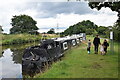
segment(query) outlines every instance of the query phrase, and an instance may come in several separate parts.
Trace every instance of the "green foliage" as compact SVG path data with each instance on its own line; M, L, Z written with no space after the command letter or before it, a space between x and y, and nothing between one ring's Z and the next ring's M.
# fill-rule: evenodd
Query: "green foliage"
M37 35L23 34L10 34L6 35L2 34L0 35L2 38L0 41L0 45L6 45L15 44L19 44L31 42L36 41L41 39L41 35Z
M95 29L96 30L98 26L89 20L84 21L86 20L82 21L81 24L82 25L84 26L88 29Z
M65 35L69 35L82 33L86 33L87 35L91 35L96 36L94 35L98 34L105 38L109 38L110 34L110 28L113 30L114 34L114 40L118 41L120 36L119 37L120 31L119 26L115 24L114 26L107 26L109 27L103 26L98 26L92 22L88 20L87 21L83 21L73 25L74 26L71 26L63 32L62 31L61 36Z
M12 34L17 33L28 33L35 30L38 30L38 27L36 26L37 22L34 20L33 19L33 18L27 15L22 15L16 16L17 15L13 16L12 20L11 18L12 22L11 25L13 26L10 30L11 35Z
M100 2L89 2L89 5L92 9L95 8L99 10L103 7L108 7L113 11L114 11L118 12L120 7L120 1L118 2L104 2L105 1L103 0L103 2L102 1Z
M46 33L50 34L54 34L55 32L56 31L52 28Z
M86 33L87 35L91 35L96 31L93 29L86 29Z
M99 26L97 29L98 34L102 35L106 35L106 31L110 29L107 28L109 27Z
M29 34L34 35L39 35L39 32L35 31L31 31L30 33L29 31Z
M78 23L74 25L69 27L69 28L64 31L64 34L67 35L77 34L82 33L92 34L94 32L95 29L96 31L98 26L94 24L94 23L89 20L84 21L86 20L83 21ZM93 32L91 32L92 30Z
M95 34L99 34L98 33L95 29L92 35L95 36L97 35Z
M35 35L28 34L24 33L25 34L6 34L8 35L4 34L0 34L1 38L0 41L0 45L7 45L16 44L20 44L32 42L41 40L42 36L41 34ZM53 35L53 34L51 35L48 37L45 38L47 39L54 38L58 37L58 35L54 35L56 34Z

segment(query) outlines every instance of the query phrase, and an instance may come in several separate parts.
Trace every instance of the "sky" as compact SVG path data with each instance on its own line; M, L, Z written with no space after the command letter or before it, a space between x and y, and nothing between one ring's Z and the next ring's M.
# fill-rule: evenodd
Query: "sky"
M36 22L37 20L37 27L40 29L38 30L41 34L43 32L47 32L50 28L54 28L55 30L55 32L62 32L70 26L75 24L84 20L89 20L93 22L99 26L110 26L114 25L114 24L118 18L117 16L117 12L110 11L112 10L108 8L103 8L100 10L99 11L95 9L91 9L88 5L88 3L84 1L75 2L75 1L68 2L65 0L18 0L0 0L3 3L0 3L0 25L4 26L3 27L4 33L9 33L10 28L12 28L11 22L11 18L15 15L18 15L16 16L23 14L31 16ZM57 27L58 24L58 29Z

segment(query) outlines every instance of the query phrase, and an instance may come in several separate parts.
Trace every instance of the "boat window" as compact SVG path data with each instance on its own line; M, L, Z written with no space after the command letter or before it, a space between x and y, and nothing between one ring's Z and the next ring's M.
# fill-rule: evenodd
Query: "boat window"
M68 45L67 42L64 42L63 44L63 48L64 50L68 49Z
M77 43L79 43L79 39L77 39Z
M60 43L56 41L56 46L57 48L60 44Z
M84 39L81 37L80 40L81 41Z
M75 40L72 40L72 44L75 45L76 45L76 44Z

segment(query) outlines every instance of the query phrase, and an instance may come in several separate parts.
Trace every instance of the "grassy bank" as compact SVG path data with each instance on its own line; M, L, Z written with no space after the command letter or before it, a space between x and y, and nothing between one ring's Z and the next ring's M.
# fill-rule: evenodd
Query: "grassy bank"
M91 55L87 54L86 47L87 47L86 42L83 42L80 46L72 48L72 49L65 52L66 53L64 57L63 56L62 60L57 62L52 65L50 69L46 70L47 71L41 74L36 75L34 78L118 78L118 43L114 43L114 54L111 54L110 49L111 48L108 48L108 52L107 55L103 56L99 54L94 54L93 47L94 49L93 45L91 49ZM94 38L89 36L88 35L87 39L91 39L91 40ZM103 41L102 39L101 41ZM120 48L120 45L119 46Z
M28 42L39 41L42 37L42 35L41 34L37 35L23 34L12 34L6 35L0 34L1 38L0 41L0 45L4 45L15 44L28 43ZM51 35L46 38L52 38L58 36L56 35Z

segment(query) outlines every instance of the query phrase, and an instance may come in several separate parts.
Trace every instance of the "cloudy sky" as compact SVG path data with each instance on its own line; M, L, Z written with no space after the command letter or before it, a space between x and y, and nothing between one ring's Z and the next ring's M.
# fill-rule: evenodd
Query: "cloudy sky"
M13 26L10 25L12 16L16 15L25 14L30 16L35 20L37 21L37 25L39 29L39 32L45 32L49 30L51 28L55 28L56 32L61 32L68 28L71 25L73 25L81 21L86 20L90 20L96 24L100 26L112 26L114 24L117 19L117 14L116 12L112 12L109 8L103 8L99 11L98 11L95 9L93 9L89 8L88 3L83 1L77 2L71 1L73 2L68 2L64 0L18 0L2 0L2 3L0 3L0 25L2 25L5 33L9 33L9 29ZM57 31L57 24L58 23L59 28Z

